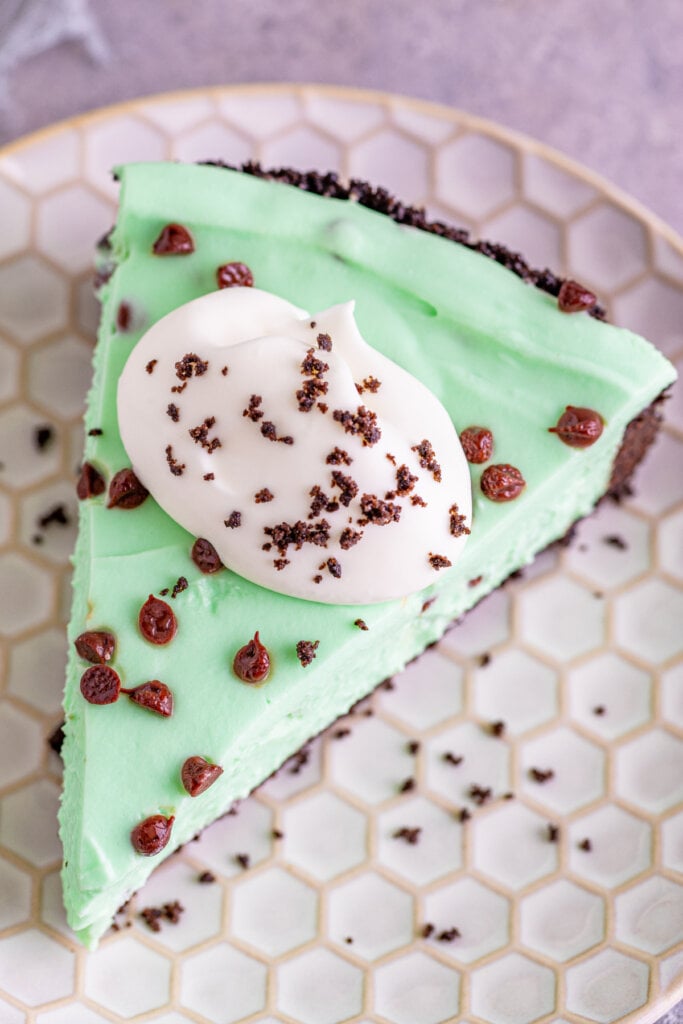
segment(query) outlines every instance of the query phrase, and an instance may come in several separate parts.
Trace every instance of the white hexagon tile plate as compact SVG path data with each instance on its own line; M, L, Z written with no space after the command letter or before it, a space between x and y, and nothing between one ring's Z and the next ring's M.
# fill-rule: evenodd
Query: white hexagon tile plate
M481 235L510 244L597 288L615 320L647 334L683 369L683 245L666 227L599 178L534 142L452 110L392 96L325 87L292 85L211 89L144 100L79 118L13 144L0 153L0 897L0 1021L9 1024L96 1024L134 1019L162 1024L398 1024L652 1021L683 996L683 399L675 392L662 433L630 499L584 520L571 547L547 554L485 602L437 646L329 731L238 808L160 868L127 908L95 954L75 943L61 909L56 814L61 763L46 741L59 720L69 551L74 539L73 480L96 316L87 278L94 244L115 215L111 164L137 158L250 158L365 176ZM472 783L491 788L492 800L472 800Z

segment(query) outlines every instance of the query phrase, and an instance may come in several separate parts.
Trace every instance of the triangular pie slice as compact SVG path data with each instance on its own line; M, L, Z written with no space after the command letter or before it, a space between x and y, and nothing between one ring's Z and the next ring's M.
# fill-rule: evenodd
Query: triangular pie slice
M551 273L533 274L519 257L492 246L469 247L463 234L426 223L423 216L360 184L347 191L332 178L284 172L275 181L251 166L240 172L217 166L138 164L120 169L121 201L117 226L103 250L102 319L86 418L86 443L69 637L72 645L65 696L64 791L60 817L64 856L64 896L69 922L86 945L94 947L116 912L161 860L244 797L334 719L441 636L450 624L589 512L609 489L623 483L654 434L657 416L650 407L675 378L672 367L647 341L585 312L567 313L558 307L559 282ZM446 408L458 432L473 425L490 429L495 449L486 462L470 464L473 501L472 533L453 568L435 573L432 586L404 598L363 606L306 601L261 587L228 570L203 573L190 556L195 539L149 497L141 503L118 473L132 465L117 428L117 386L127 358L144 332L169 312L218 288L218 268L238 264L248 267L254 285L311 313L354 299L357 324L368 342L428 387ZM232 672L233 657L258 632L272 659L270 675L263 686L245 685ZM151 595L173 607L178 628L170 643L151 643L141 634L138 614ZM482 491L481 478L490 465L516 467L527 484L514 500L494 501ZM590 308L591 296L566 286L560 305ZM110 668L125 690L156 684L112 700ZM250 283L235 267L222 273L221 285ZM591 445L577 446L593 428L601 435ZM550 433L564 415L565 431Z

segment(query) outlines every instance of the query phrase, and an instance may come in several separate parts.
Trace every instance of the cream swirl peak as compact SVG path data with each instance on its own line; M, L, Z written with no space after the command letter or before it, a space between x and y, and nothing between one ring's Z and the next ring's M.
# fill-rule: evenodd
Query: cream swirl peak
M437 398L415 378L367 344L355 323L353 301L311 315L270 293L246 286L220 290L184 305L160 320L141 338L126 363L118 387L119 430L134 471L162 508L194 536L210 541L226 566L246 578L269 589L313 601L340 604L367 604L403 597L430 584L459 557L471 523L471 488L468 467L453 424Z

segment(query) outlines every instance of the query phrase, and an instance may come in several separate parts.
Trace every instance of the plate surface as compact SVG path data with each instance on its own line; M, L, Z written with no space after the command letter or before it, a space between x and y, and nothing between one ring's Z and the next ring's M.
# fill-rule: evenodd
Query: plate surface
M683 369L683 244L656 218L598 178L534 142L455 111L387 95L313 86L257 86L204 90L127 104L56 126L0 151L0 985L1 1024L98 1024L105 1021L326 1024L344 1021L404 1024L652 1021L683 995L683 400L680 388L666 405L667 423L627 503L606 506L581 526L571 549L544 553L530 569L486 600L439 645L312 745L229 816L159 869L94 955L74 943L62 912L56 822L61 765L44 740L59 719L75 515L74 474L82 449L81 418L98 312L91 291L92 244L113 221L116 190L107 169L130 159L260 159L264 164L337 169L369 179L482 236L516 245L534 263L572 274L600 293L613 319L647 335ZM186 908L179 922L152 932L138 914L177 900ZM466 795L473 782L492 789L492 799L478 807ZM415 843L393 836L401 828L420 830ZM555 772L544 784L532 779L532 767ZM398 792L407 777L418 780L412 792ZM494 721L506 722L503 736L491 734Z

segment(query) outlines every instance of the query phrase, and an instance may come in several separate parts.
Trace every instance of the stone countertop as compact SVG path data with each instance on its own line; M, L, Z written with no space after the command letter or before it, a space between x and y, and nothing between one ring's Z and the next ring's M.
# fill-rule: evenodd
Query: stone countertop
M43 51L4 73L9 90L4 115L0 109L0 144L42 125L103 104L182 87L255 81L309 81L379 88L451 104L529 134L560 149L621 186L683 232L683 5L680 0L424 0L318 0L314 7L308 0L196 0L119 0L114 4L96 4L89 0L30 0L44 22L60 22L60 29L32 32L31 49ZM0 104L3 96L3 18L0 13ZM59 45L50 45L59 32L68 39Z
M88 0L34 0L30 39L11 37L13 19L23 8L14 0L0 12L0 145L48 123L106 104L177 88L256 81L322 82L395 91L456 106L540 139L606 176L683 232L683 6L680 0L424 0L319 0L314 7L308 0L195 0L119 0L114 4L88 4ZM682 1024L683 1003L659 1023Z

